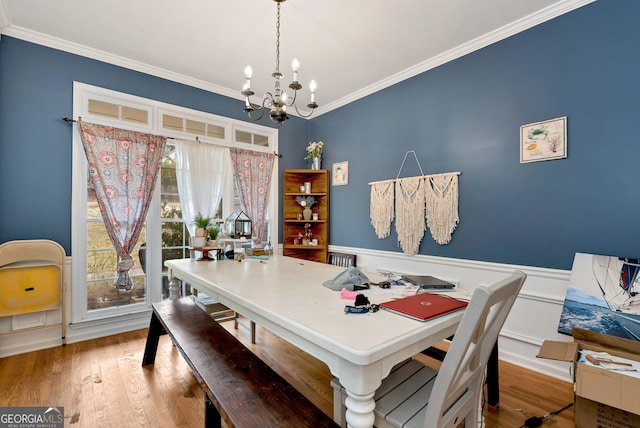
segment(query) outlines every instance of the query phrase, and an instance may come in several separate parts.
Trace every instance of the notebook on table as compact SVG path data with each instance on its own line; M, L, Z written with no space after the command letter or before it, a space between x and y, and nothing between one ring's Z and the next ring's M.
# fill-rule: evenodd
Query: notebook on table
M432 276L424 275L402 275L402 280L406 281L414 285L419 286L424 289L438 289L442 290L447 289L454 289L454 284L440 279Z
M415 319L415 320L424 321L456 311L465 308L469 302L439 294L425 292L402 298L381 303L380 307L385 310Z

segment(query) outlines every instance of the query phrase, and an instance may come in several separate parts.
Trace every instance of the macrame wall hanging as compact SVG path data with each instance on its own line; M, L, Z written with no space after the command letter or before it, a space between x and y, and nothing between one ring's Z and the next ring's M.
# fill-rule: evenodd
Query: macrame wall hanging
M417 254L420 243L424 235L425 229L425 203L424 180L422 177L411 177L396 180L396 201L395 205L396 213L396 230L398 237L398 243L406 255L413 255Z
M390 234L391 226L394 216L394 180L388 180L371 184L370 209L370 220L376 234L379 239L387 238Z
M371 182L371 196L370 215L371 223L379 239L387 238L390 233L391 223L395 217L396 229L399 245L407 255L416 255L427 226L434 240L441 245L448 244L459 221L458 212L458 178L459 172L425 175L414 151L410 151L406 153L396 179ZM422 175L414 177L399 178L409 153L413 154ZM395 191L395 214L394 211L394 189Z
M458 213L458 173L447 173L426 176L425 187L426 213L427 225L434 240L441 245L448 244L459 220Z

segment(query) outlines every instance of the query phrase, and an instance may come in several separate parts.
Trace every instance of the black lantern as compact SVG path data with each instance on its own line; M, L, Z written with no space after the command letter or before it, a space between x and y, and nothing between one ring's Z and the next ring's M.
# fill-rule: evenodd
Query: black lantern
M252 234L252 222L250 218L241 210L235 210L225 221L225 229L229 235L231 239L251 238Z

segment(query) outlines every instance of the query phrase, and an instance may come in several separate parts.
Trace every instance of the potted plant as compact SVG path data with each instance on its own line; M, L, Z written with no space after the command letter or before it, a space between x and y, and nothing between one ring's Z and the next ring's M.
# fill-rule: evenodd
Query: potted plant
M210 223L211 219L210 217L206 217L199 211L194 218L194 224L196 227L195 237L206 237L207 235L206 229L207 229Z
M321 141L317 142L310 142L306 149L308 155L304 158L305 160L312 159L312 168L310 169L318 170L320 169L324 143Z
M207 229L209 240L210 240L212 244L216 242L218 238L220 231L220 225L218 224L213 224Z
M207 228L211 220L211 217L206 217L199 211L194 218L194 222L193 222L196 227L195 234L191 241L193 247L201 247L205 246L207 237Z

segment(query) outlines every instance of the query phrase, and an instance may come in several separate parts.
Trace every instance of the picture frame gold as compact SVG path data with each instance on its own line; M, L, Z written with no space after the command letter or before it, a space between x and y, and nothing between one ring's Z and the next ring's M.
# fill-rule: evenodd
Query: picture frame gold
M349 161L343 161L341 162L337 162L332 164L332 186L348 185L348 175Z

